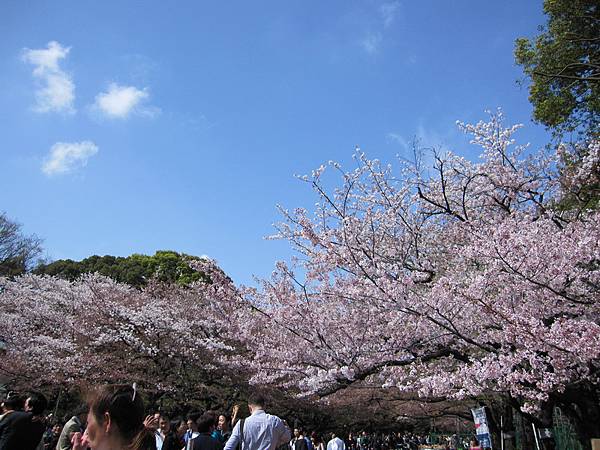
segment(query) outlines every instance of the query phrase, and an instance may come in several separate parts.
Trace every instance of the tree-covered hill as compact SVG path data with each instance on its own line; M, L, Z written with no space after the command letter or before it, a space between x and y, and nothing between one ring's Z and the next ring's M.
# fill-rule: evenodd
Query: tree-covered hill
M148 281L154 277L160 281L167 282L174 282L181 285L186 285L205 278L203 274L190 268L188 262L202 258L168 250L158 251L153 255L134 254L126 257L120 257L108 255L102 256L95 255L79 261L68 259L58 260L48 264L41 264L33 270L34 274L43 274L56 276L73 281L85 273L98 273L111 278L116 281L128 284L137 287L143 287Z

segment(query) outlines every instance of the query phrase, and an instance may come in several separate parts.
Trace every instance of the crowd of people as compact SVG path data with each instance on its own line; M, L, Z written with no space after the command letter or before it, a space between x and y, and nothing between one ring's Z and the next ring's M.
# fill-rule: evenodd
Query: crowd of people
M241 418L239 405L234 407L231 415L210 411L189 413L186 417L171 417L163 413L147 415L143 401L135 385L107 385L92 392L87 402L74 409L71 417L64 424L52 420L52 414L44 415L48 402L42 394L36 392L24 397L12 393L0 404L0 450L239 450L382 450L403 449L410 450L430 447L429 437L407 433L370 433L364 432L343 434L329 433L325 436L296 427L290 427L286 421L265 411L266 399L260 395L253 395L248 399L249 417ZM438 447L453 450L460 448L481 450L476 441L472 441L468 447L463 444L459 446L449 439L444 446Z
M359 433L349 433L347 439L346 450L392 450L396 449L409 450L413 450L429 448L434 448L446 450L487 450L480 446L478 440L472 436L468 439L462 438L455 434L439 435L434 438L428 434L417 434L408 432L386 433L369 433L363 431Z

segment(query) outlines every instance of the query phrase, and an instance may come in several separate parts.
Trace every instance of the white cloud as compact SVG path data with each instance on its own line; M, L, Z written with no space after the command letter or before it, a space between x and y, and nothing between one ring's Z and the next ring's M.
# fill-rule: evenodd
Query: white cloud
M48 112L52 111L74 113L75 86L69 74L65 73L60 67L60 61L66 58L70 51L70 47L64 47L56 41L50 41L46 49L24 49L22 57L25 62L34 65L33 74L37 81L36 98L36 105L33 109L38 112Z
M378 50L382 40L382 36L381 33L373 33L371 32L366 35L361 42L361 45L366 52L370 54L375 54Z
M147 116L152 117L160 112L160 109L155 107L143 106L143 103L150 97L146 89L141 90L133 86L121 86L115 83L111 83L108 88L108 92L102 92L96 96L95 102L93 108L109 118L118 119L125 119L132 114Z
M400 2L396 1L392 1L394 2L385 3L380 6L379 11L381 15L383 22L384 27L386 28L390 27L393 23L399 10L400 6Z
M42 171L48 176L65 174L73 171L86 165L89 158L98 153L98 148L92 141L83 141L70 143L64 142L58 142L51 147L49 156L42 166Z

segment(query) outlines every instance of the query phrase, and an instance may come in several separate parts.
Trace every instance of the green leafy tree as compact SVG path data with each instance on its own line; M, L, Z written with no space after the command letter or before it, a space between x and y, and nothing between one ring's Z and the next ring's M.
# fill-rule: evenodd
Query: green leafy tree
M56 276L70 280L75 280L85 273L98 273L111 278L116 281L128 284L139 288L145 286L150 279L154 278L164 282L172 282L182 285L188 285L195 281L208 279L204 274L191 268L189 262L202 259L198 257L166 250L168 251L157 251L153 256L137 254L126 257L117 257L109 255L101 256L94 255L79 261L74 261L69 259L61 260L38 266L33 273Z
M530 100L534 107L534 119L551 129L556 137L561 138L568 133L575 132L586 140L598 136L600 117L600 3L596 0L544 0L544 11L548 17L548 25L539 28L541 32L533 41L523 37L516 40L515 53L516 62L520 65L531 82L529 88Z

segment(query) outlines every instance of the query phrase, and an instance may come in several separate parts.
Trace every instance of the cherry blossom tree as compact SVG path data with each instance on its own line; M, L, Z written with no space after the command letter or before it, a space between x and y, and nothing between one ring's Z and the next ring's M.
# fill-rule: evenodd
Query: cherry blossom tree
M301 179L313 188L318 198L314 211L281 209L284 218L275 237L287 239L298 252L291 264L278 263L271 279L261 281L258 287L238 287L213 264L200 261L191 263L211 280L182 287L153 283L140 291L93 274L72 282L31 275L0 282L0 340L5 344L0 370L11 376L13 382L66 384L84 379L92 383L137 381L158 392L169 391L192 395L225 376L230 385L248 377L253 383L278 387L299 396L346 404L359 388L382 392L381 398L452 402L494 396L544 422L556 404L580 417L586 431L600 432L597 404L600 363L600 212L581 202L565 208L564 197L597 181L600 153L595 141L583 153L587 159L574 170L568 164L568 155L532 151L512 139L519 126L505 127L500 111L484 123L459 125L483 151L477 163L450 152L433 151L430 168L419 162L400 161L396 170L357 151L355 170L345 171L333 161ZM330 170L341 177L339 188L328 190Z
M473 398L486 393L499 393L527 413L541 416L555 405L594 402L600 366L600 215L596 210L566 209L560 206L563 184L560 158L544 151L532 152L512 139L519 126L505 127L500 111L488 121L472 125L458 124L483 151L479 162L472 162L453 153L434 152L432 168L401 161L399 171L357 152L357 169L345 172L333 161L327 167L340 174L342 185L330 192L324 166L302 179L313 187L319 199L314 211L281 209L285 220L278 227L277 238L288 239L299 253L291 265L279 263L270 281L265 281L260 289L243 291L252 308L239 310L240 335L253 354L254 381L281 384L301 394L325 397L358 384L418 393L425 398L441 396L451 399ZM597 158L582 165L580 171L597 167ZM592 175L574 173L573 184ZM593 159L597 143L592 143L588 156Z
M142 291L98 275L86 275L72 282L49 276L26 275L13 280L0 279L0 320L3 325L0 334L0 339L4 344L4 353L0 361L0 369L9 383L29 387L68 386L112 382L139 383L151 392L193 396L211 387L218 387L221 377L229 375L222 371L218 363L219 354L233 349L220 336L229 314L223 308L227 304L210 301L211 292L215 290L210 284L200 282L188 288L169 284L152 283Z
M246 354L243 344L236 336L237 325L235 310L248 307L230 278L211 260L194 260L191 265L203 275L202 280L185 286L152 281L141 290L97 274L90 274L73 281L31 274L12 279L0 278L0 356L0 374L3 382L16 389L40 388L47 392L60 390L73 391L104 383L137 383L154 401L179 410L191 406L209 408L230 406L248 393L248 370L242 367L234 370L226 364L235 354ZM315 410L309 400L298 400L277 389L268 389L273 407L286 416L315 423L327 410Z

